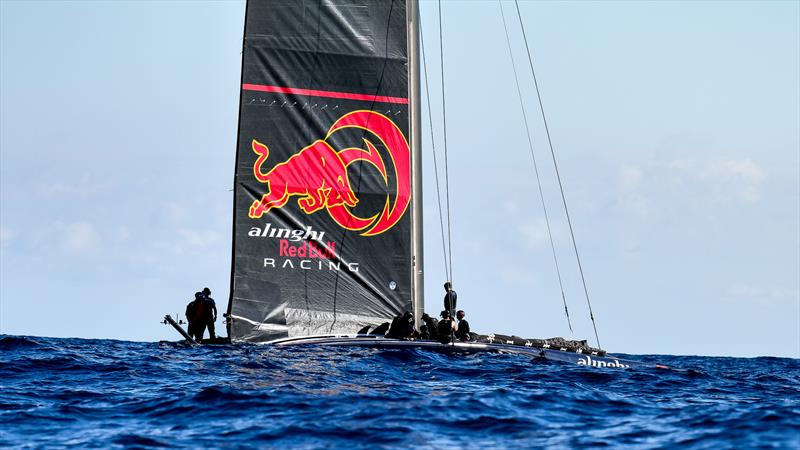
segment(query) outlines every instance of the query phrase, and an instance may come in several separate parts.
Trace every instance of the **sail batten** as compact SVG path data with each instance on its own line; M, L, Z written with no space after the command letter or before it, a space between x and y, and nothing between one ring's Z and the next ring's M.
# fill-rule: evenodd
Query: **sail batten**
M366 326L376 326L407 310L412 310L411 172L406 0L350 0L331 2L284 0L250 0L247 7L242 72L235 189L232 285L229 309L232 341L269 342L277 339L332 333L354 333Z

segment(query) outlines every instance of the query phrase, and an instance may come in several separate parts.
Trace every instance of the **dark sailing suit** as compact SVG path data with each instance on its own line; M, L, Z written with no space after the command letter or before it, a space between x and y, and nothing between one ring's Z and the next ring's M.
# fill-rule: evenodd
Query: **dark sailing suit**
M400 338L402 333L400 330L402 325L402 316L395 316L392 321L387 334L387 337L394 338Z
M186 310L186 316L188 323L188 334L198 342L202 340L206 325L205 317L207 308L204 301L197 298L188 304Z
M450 291L445 294L444 299L444 309L454 315L456 309L457 297L457 292L451 289Z
M438 340L438 320L432 317L427 317L424 321L427 333L427 336L423 336L423 339L434 340Z
M185 315L186 318L189 323L189 327L191 330L192 323L192 319L194 318L196 306L195 301L197 300L192 300L192 301L188 303L186 308Z
M401 316L396 316L393 320L389 329L387 336L392 338L405 339L412 337L415 332L413 322L410 321L410 316L403 315Z
M469 341L471 338L470 333L470 329L469 324L465 318L459 321L457 330L455 334L458 339L462 341Z
M439 342L444 343L450 343L451 339L453 323L453 319L447 318L439 321L437 327L437 333Z
M217 311L216 307L215 302L212 297L205 296L203 301L205 308L205 313L203 319L204 325L208 327L209 333L211 339L216 339L215 330L215 322L217 318Z

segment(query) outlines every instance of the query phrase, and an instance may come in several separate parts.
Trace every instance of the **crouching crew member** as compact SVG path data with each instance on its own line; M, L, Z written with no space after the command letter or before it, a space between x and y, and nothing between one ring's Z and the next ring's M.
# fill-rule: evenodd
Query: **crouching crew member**
M445 310L439 315L443 318L438 322L437 329L438 338L439 342L446 344L446 343L450 343L453 335L456 331L456 325L454 321L451 317L449 311Z
M432 317L425 312L422 317L423 323L420 328L420 335L421 339L428 340L438 340L437 328L438 324L438 320Z
M406 311L403 315L395 317L392 322L388 332L387 337L399 339L410 339L415 337L416 331L415 331L413 314L410 311Z

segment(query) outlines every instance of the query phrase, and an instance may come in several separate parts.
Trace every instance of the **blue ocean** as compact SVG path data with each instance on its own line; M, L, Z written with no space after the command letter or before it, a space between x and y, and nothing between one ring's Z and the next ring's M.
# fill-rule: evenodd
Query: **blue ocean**
M180 344L6 336L0 335L0 447L33 448L139 448L162 447L195 448L570 448L593 447L634 448L800 448L800 360L781 358L730 358L626 355L630 359L660 362L683 370L594 368L501 354L449 355L409 349L388 350L310 347L282 348L250 345L191 348Z

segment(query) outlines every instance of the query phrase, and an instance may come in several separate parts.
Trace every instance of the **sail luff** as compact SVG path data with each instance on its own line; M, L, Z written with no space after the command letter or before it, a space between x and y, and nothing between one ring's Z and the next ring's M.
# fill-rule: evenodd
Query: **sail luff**
M414 315L418 328L421 323L421 318L424 311L424 269L423 220L422 208L423 202L422 173L422 146L421 107L419 31L419 7L418 0L409 0L407 5L408 31L409 77L409 100L410 120L412 197L411 203L412 209L412 302Z

